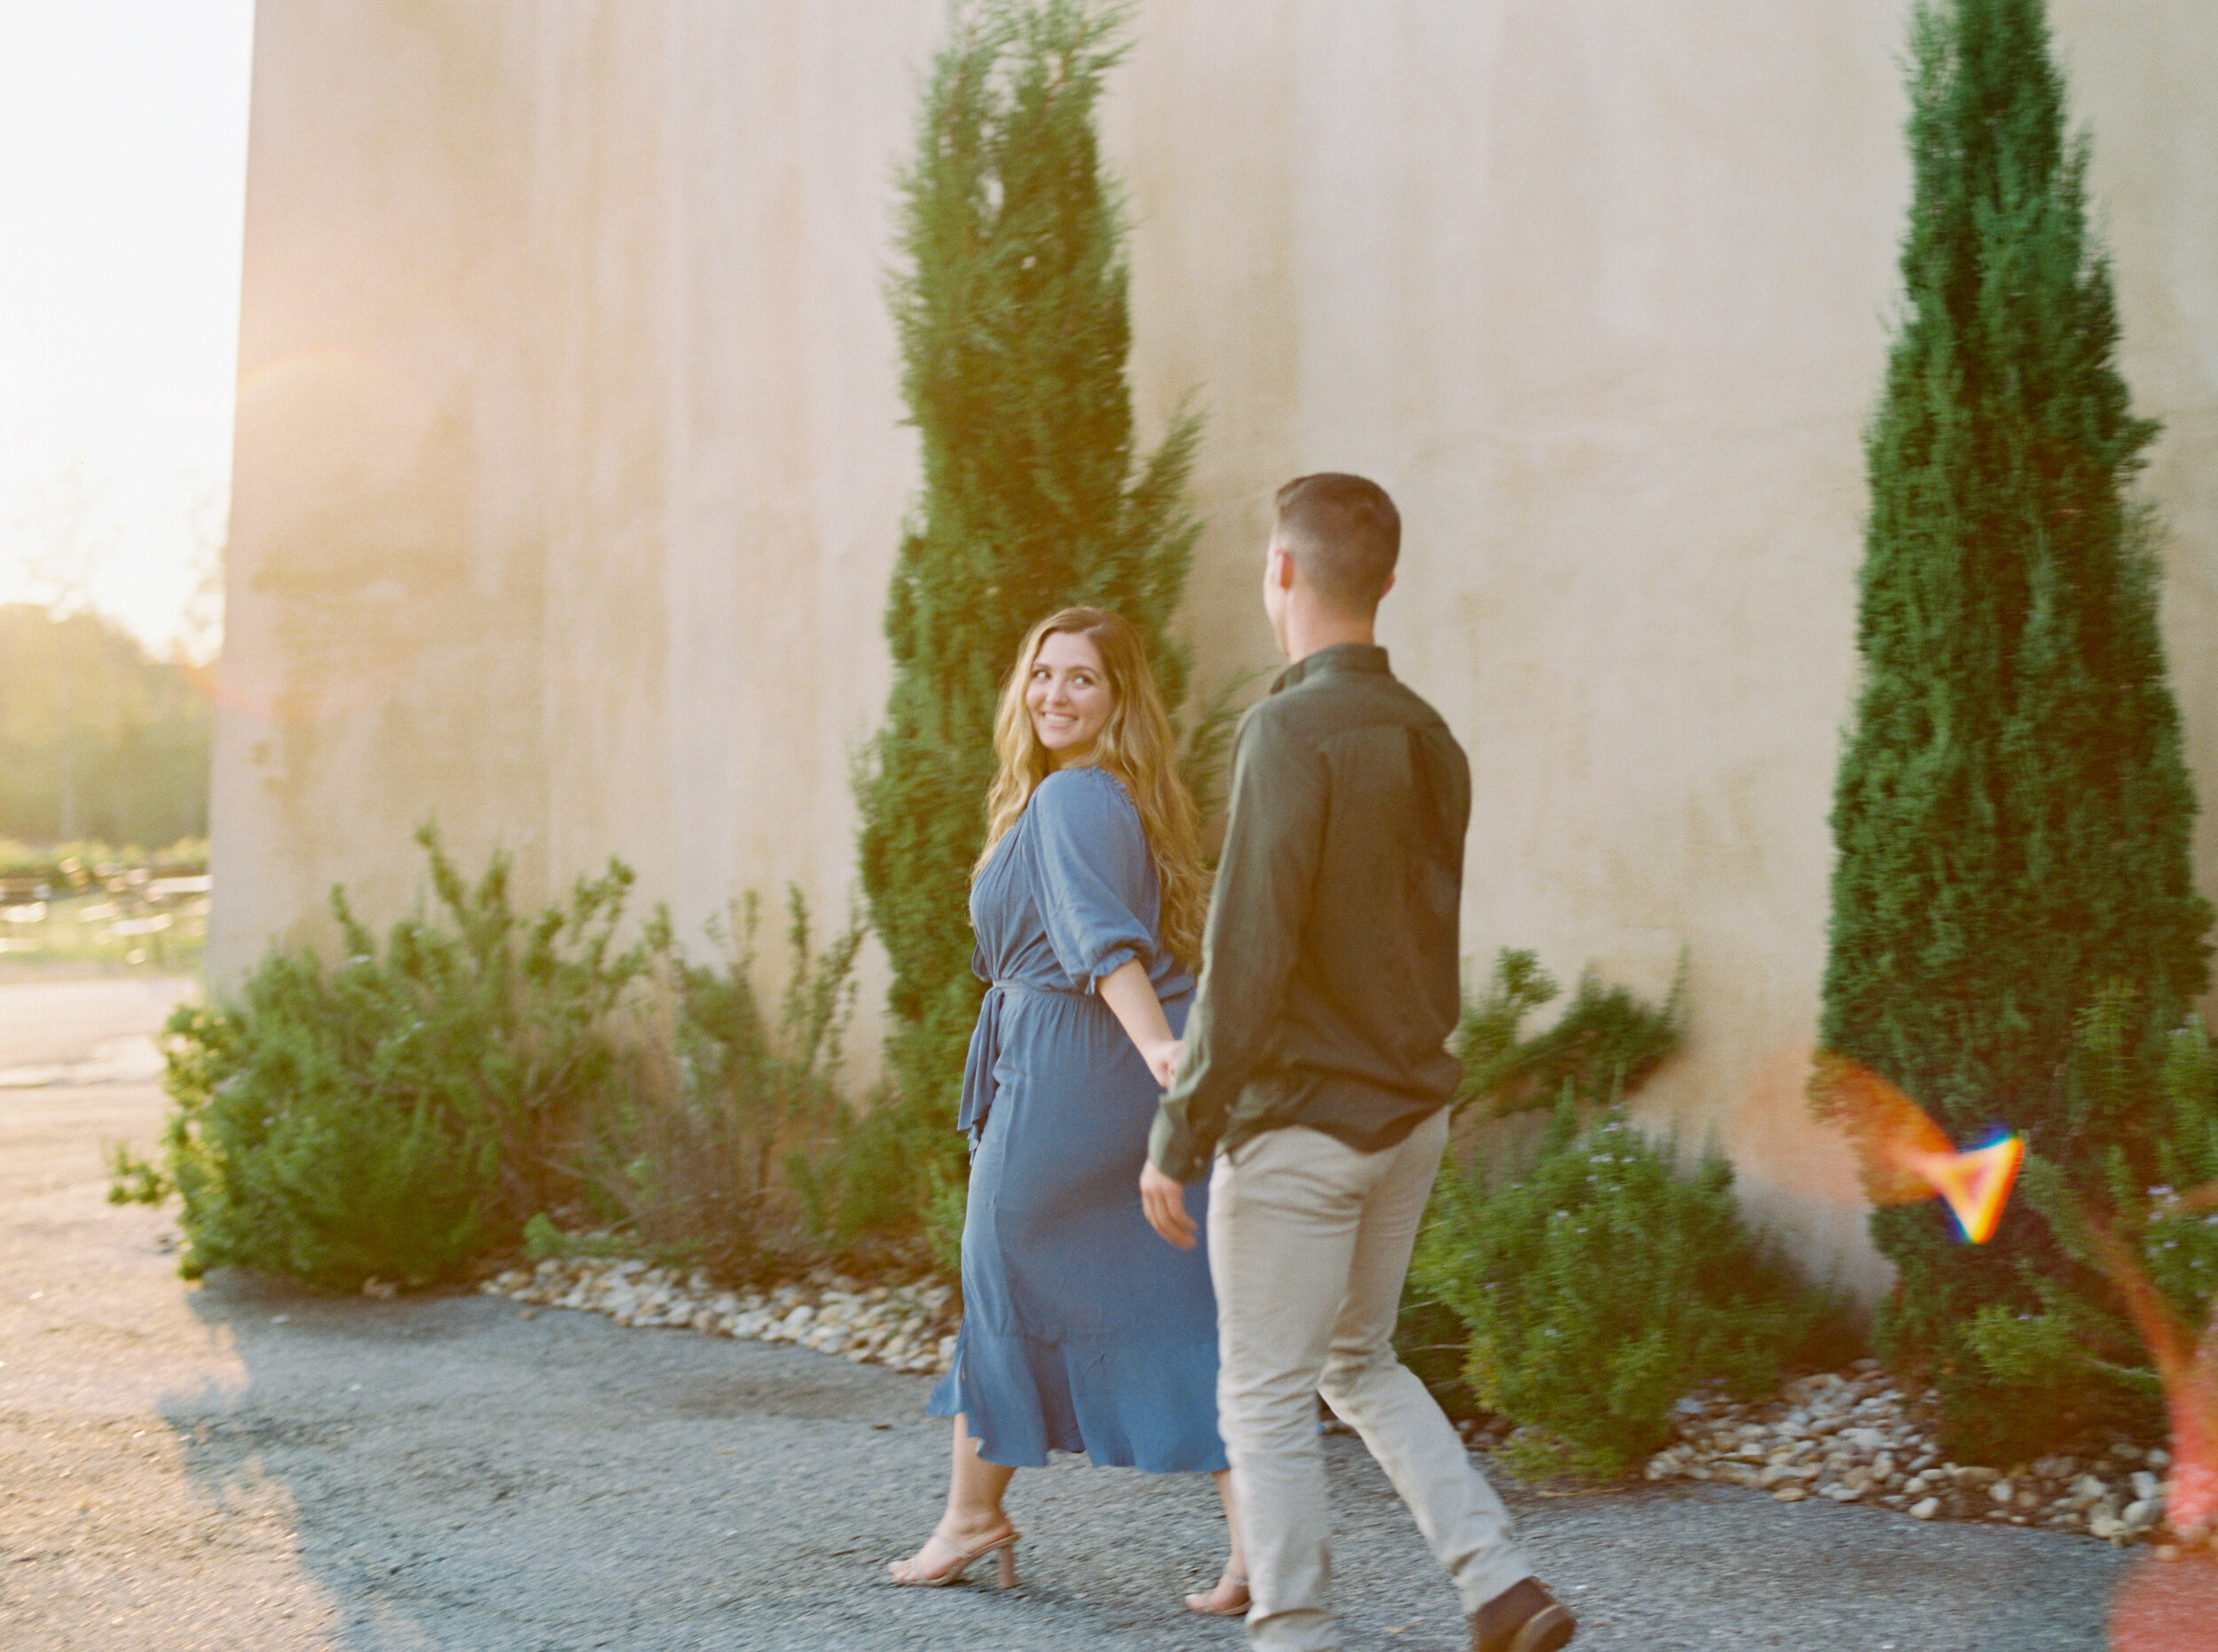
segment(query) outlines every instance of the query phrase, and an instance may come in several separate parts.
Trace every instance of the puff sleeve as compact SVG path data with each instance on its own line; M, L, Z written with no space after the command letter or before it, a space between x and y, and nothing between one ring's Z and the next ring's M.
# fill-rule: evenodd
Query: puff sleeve
M1160 898L1139 814L1118 779L1097 767L1058 771L1044 779L1032 798L1039 875L1039 904L1051 948L1062 969L1087 993L1129 960L1150 966L1158 947L1155 931Z

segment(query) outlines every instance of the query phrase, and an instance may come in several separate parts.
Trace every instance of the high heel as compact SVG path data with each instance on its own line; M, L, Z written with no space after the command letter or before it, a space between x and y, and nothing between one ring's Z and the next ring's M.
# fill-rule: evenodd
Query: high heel
M906 1586L943 1587L960 1580L971 1564L991 1552L996 1557L998 1586L1005 1590L1014 1588L1018 1581L1013 1551L1019 1535L1013 1528L984 1543L967 1550L935 1530L932 1535L956 1553L956 1561L934 1573L927 1574L917 1571L906 1577L893 1569L905 1562L888 1562L888 1570L895 1584Z
M1215 1588L1207 1593L1187 1594L1184 1602L1188 1609L1202 1615L1223 1616L1246 1615L1252 1602L1247 1578L1233 1572L1228 1568L1222 1576ZM1231 1586L1231 1593L1224 1593L1228 1585Z

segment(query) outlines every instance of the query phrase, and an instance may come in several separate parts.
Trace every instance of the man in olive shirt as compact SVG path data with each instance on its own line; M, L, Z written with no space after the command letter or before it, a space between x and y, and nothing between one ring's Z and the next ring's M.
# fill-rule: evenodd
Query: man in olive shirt
M1172 1244L1194 1244L1180 1184L1210 1176L1209 1255L1220 1318L1219 1424L1232 1468L1250 1573L1249 1643L1310 1652L1339 1645L1327 1603L1327 1511L1314 1398L1320 1392L1379 1459L1459 1591L1478 1652L1553 1652L1573 1638L1572 1617L1539 1585L1511 1538L1507 1515L1428 1391L1395 1356L1391 1338L1415 1234L1444 1149L1458 1063L1445 1048L1459 1011L1459 905L1471 785L1465 755L1436 712L1392 676L1372 626L1399 551L1399 514L1375 483L1327 473L1295 479L1280 491L1266 562L1263 603L1290 667L1242 721L1235 744L1228 830L1207 921L1202 971L1175 1083L1161 1102L1139 1185L1148 1220Z

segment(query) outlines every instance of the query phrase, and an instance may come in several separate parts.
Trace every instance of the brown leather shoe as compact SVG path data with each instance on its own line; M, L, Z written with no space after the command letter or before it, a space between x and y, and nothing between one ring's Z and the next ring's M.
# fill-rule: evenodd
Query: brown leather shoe
M1529 1577L1488 1602L1470 1617L1472 1652L1557 1652L1571 1641L1576 1632L1575 1617L1534 1579Z

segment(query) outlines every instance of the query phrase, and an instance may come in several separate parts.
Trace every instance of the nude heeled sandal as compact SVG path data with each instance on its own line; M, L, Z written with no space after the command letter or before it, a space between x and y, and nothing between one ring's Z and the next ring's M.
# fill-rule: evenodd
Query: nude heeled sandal
M915 1575L904 1577L892 1569L901 1562L888 1562L888 1569L896 1585L938 1587L951 1585L962 1578L971 1565L987 1554L995 1554L997 1562L997 1583L1003 1591L1016 1586L1017 1577L1013 1549L1020 1535L1013 1529L972 1549L965 1549L936 1532L932 1534L956 1552L956 1560L936 1573Z
M1247 1579L1227 1569L1212 1592L1186 1595L1184 1602L1188 1609L1201 1615L1222 1616L1244 1616L1249 1609L1252 1602ZM1229 1584L1233 1593L1226 1596L1223 1603L1215 1603Z

